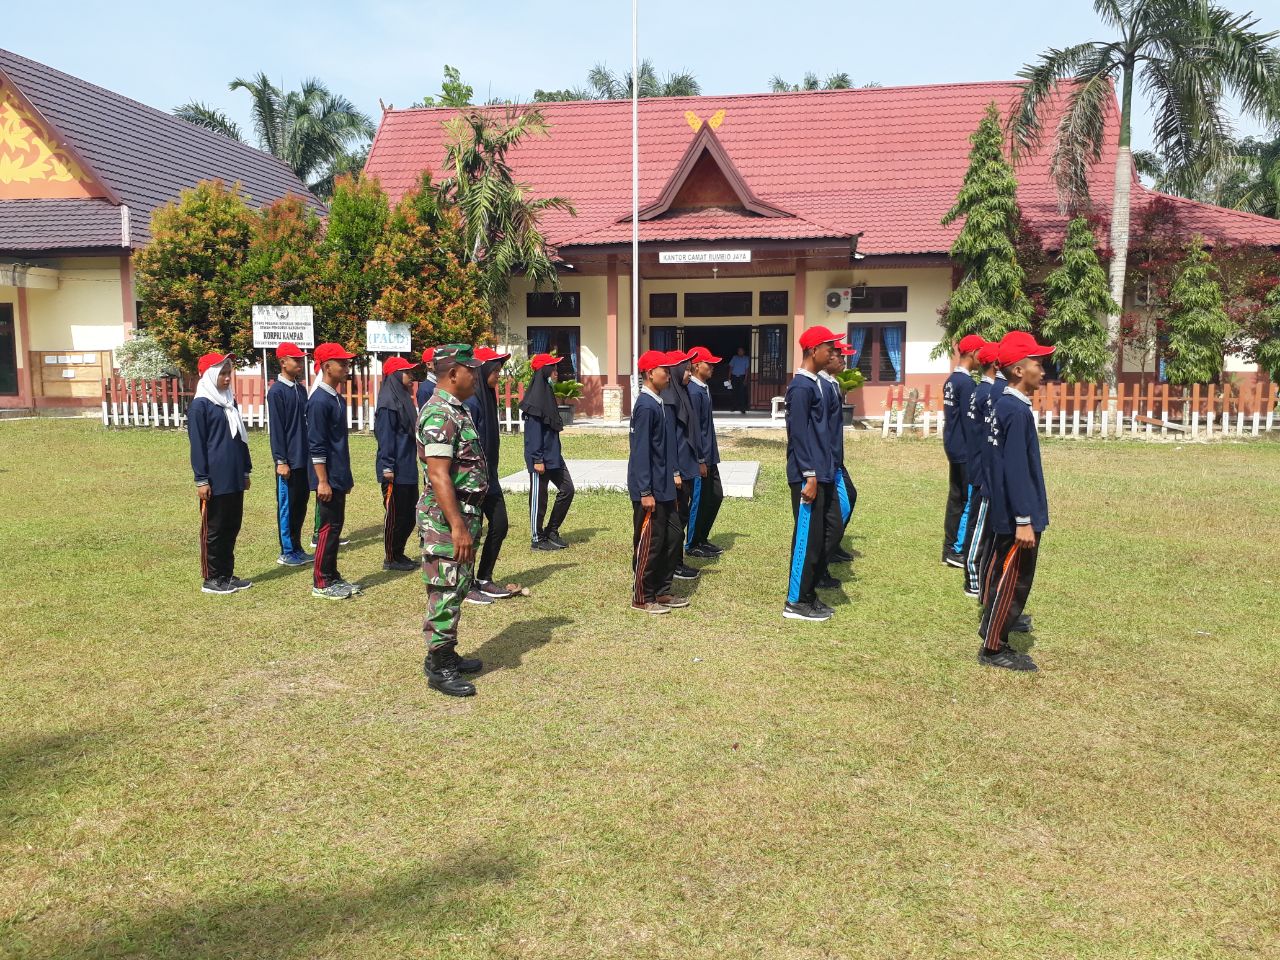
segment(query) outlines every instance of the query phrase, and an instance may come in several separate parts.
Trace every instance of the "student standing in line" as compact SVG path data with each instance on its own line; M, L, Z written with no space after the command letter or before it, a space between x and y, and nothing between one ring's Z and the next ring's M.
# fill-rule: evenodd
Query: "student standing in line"
M840 545L850 523L857 499L857 491L845 466L845 445L843 415L844 394L836 375L847 368L847 359L856 355L856 350L845 344L839 344L833 348L831 359L826 370L820 371L821 385L830 399L830 417L831 445L836 471L835 484L841 522L839 535L831 557L832 562L849 563L854 557Z
M429 347L422 353L422 363L426 371L426 376L418 383L416 397L417 407L419 411L424 407L435 391L437 384L437 376L434 370L434 347Z
M967 544L967 524L970 493L966 463L968 450L965 427L966 415L970 398L975 388L972 372L978 365L977 352L986 342L979 336L971 334L962 338L957 345L958 364L943 386L943 403L945 418L943 436L944 449L949 463L949 489L944 522L943 563L964 569Z
M723 500L723 488L718 467L720 461L714 423L713 406L709 385L715 364L721 363L721 358L714 356L707 348L698 346L690 351L691 376L687 387L697 426L698 444L702 454L699 476L694 481L691 512L685 544L685 555L702 559L713 559L724 553L723 549L711 543L709 537Z
M231 390L233 356L209 352L199 358L197 366L200 377L195 397L189 407L187 417L191 461L201 513L202 593L225 595L250 588L252 582L234 576L235 546L242 524L244 492L249 489L252 467L246 431Z
M560 535L560 529L571 506L574 494L573 482L561 450L560 434L563 424L550 378L556 369L558 358L548 353L540 353L531 358L532 378L520 406L523 422L525 459L530 476L530 525L531 547L536 550L560 550L570 546ZM542 521L546 512L549 483L556 487L556 496L545 528Z
M415 571L419 564L405 555L406 544L416 525L416 508L418 493L416 431L417 413L414 403L414 390L417 381L424 373L422 365L394 355L383 361L383 381L375 409L373 429L377 443L376 466L377 480L381 486L384 511L384 571Z
M308 440L306 424L307 392L302 380L305 353L294 343L281 342L275 350L281 371L267 392L270 444L276 472L277 529L281 551L276 563L288 566L301 566L313 562L313 556L303 550L301 536L310 497L308 473Z
M676 451L675 463L677 494L677 512L681 529L679 558L673 573L674 579L697 580L701 573L684 562L684 540L690 516L694 483L701 475L702 457L700 451L695 445L697 437L696 423L686 384L691 375L686 353L676 350L666 353L667 367L670 375L668 386L660 394L664 404L665 426L671 435L670 441ZM662 594L672 594L672 582L662 584Z
M1010 647L1007 639L1013 623L1022 613L1032 588L1042 533L1049 524L1048 504L1035 421L1030 400L1045 374L1039 360L1055 351L1053 346L1038 344L1031 334L1018 331L1003 338L997 359L1010 384L996 401L991 435L990 518L995 534L993 549L996 559L979 630L983 642L978 655L980 664L1018 671L1037 671L1033 658Z
M819 599L816 592L820 574L824 570L837 543L840 527L838 499L834 487L835 471L828 422L828 409L817 372L827 365L840 336L820 325L801 333L802 364L786 393L787 475L795 521L787 595L783 613L783 618L825 622L835 611Z
M747 379L750 371L750 359L745 348L739 346L734 357L730 359L729 366L733 406L735 410L744 415L747 413L748 401Z
M996 398L993 394L999 348L999 343L985 343L978 352L981 379L970 398L966 413L967 479L972 490L971 501L974 506L970 523L969 547L966 556L964 593L979 600L984 558L989 553L992 534L988 522L989 510L989 483L986 478L986 459L991 420Z
M628 492L633 504L633 583L631 609L648 614L668 614L671 609L689 606L689 600L662 592L679 561L681 534L676 501L674 433L666 429L665 419L668 414L661 399L661 393L670 380L666 353L650 349L638 358L638 370L642 376L642 388L633 405L630 421L630 448L627 473Z
M480 361L475 392L464 404L471 416L482 446L488 471L488 487L485 497L482 512L487 524L473 584L465 599L472 604L491 604L494 600L510 598L521 591L518 583L500 587L492 578L501 547L510 529L505 499L500 483L499 459L501 438L497 389L502 368L511 355L482 346L474 349L474 358Z
M316 492L318 532L313 571L313 596L328 599L346 599L361 592L360 585L346 581L338 572L337 559L345 517L346 496L355 484L349 455L347 407L338 389L347 381L350 360L355 356L336 343L323 343L314 349L314 362L319 378L307 405L311 488Z

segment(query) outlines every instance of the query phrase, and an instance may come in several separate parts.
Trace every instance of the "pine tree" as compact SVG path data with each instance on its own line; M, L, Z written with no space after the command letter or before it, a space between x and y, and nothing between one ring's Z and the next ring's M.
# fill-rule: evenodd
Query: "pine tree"
M1057 347L1054 357L1060 376L1068 382L1091 381L1102 378L1109 355L1105 317L1119 309L1111 298L1108 276L1100 264L1096 250L1096 238L1086 219L1082 217L1070 222L1063 245L1061 264L1046 278L1045 293L1048 310L1042 332L1047 341Z
M1017 183L1005 153L999 109L993 101L971 139L970 164L954 206L942 220L944 226L964 217L964 224L951 249L952 258L963 268L962 280L943 310L944 335L933 352L934 357L948 355L961 337L976 333L992 341L1012 330L1030 330L1033 307L1023 290L1024 272L1017 259L1016 242L1019 213L1016 195Z
M1232 323L1225 309L1222 291L1202 237L1197 236L1188 244L1187 253L1171 290L1170 311L1167 318L1166 375L1171 383L1186 385L1210 381L1222 372L1226 341L1232 331Z
M418 188L406 193L391 215L383 240L376 249L371 266L385 279L385 285L370 318L410 324L415 350L443 343L477 343L485 337L490 326L487 302L481 292L482 275L479 266L464 260L465 239L458 210L440 201L428 174L424 174Z

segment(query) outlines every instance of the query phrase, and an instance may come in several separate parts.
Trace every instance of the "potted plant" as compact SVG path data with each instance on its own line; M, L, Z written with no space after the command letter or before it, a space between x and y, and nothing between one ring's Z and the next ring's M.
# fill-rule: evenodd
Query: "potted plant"
M853 368L838 372L836 378L846 399L851 392L861 387L865 379L860 370ZM854 406L852 402L846 402L842 405L845 423L851 422L853 416Z
M552 386L557 402L557 406L564 424L568 425L573 423L573 415L574 407L582 395L582 384L575 380L564 380L554 382Z

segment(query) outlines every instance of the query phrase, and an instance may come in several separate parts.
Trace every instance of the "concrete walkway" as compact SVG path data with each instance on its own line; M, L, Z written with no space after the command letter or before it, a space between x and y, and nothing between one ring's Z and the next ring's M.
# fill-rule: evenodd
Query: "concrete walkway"
M568 464L575 488L579 490L604 490L626 492L626 476L627 462L623 460L569 460ZM726 461L719 465L725 497L753 498L755 486L759 471L759 461ZM501 479L501 488L509 493L527 493L529 488L529 475L525 472L518 472Z

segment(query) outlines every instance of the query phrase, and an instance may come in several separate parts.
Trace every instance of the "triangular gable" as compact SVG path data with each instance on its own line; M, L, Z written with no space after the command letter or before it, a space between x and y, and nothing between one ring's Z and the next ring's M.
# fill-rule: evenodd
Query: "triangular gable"
M655 202L639 211L639 221L652 220L672 210L702 207L738 207L765 218L792 217L792 213L767 203L756 196L738 170L709 123L703 121L688 148ZM625 216L617 222L630 222L630 216Z
M119 199L77 152L22 94L9 76L0 70L0 200L25 199L106 199L118 204Z

